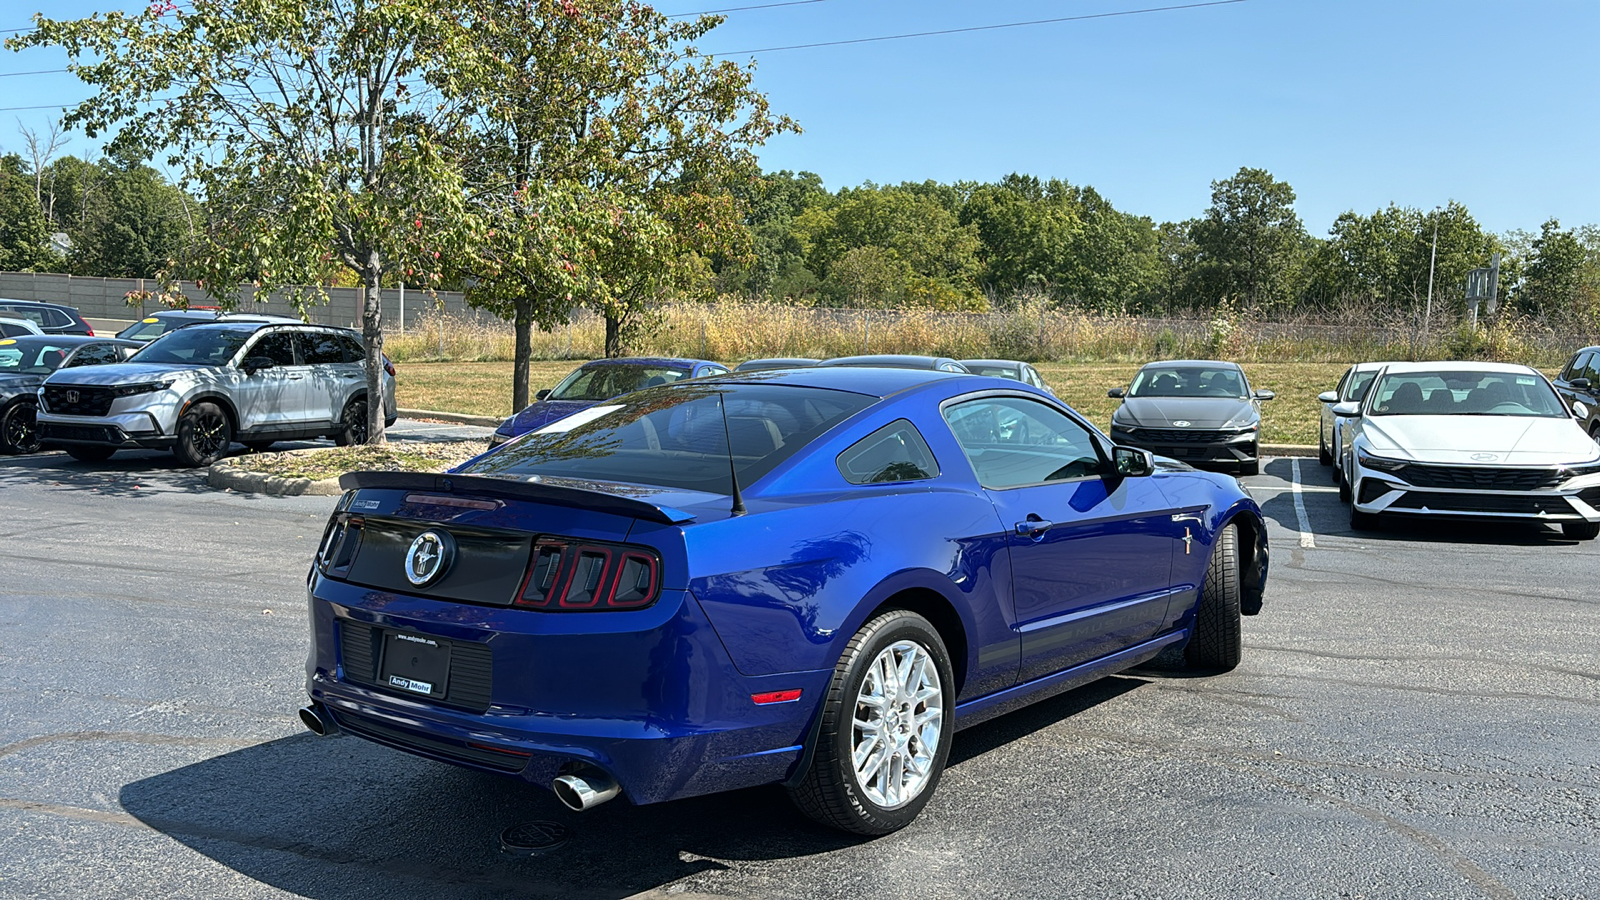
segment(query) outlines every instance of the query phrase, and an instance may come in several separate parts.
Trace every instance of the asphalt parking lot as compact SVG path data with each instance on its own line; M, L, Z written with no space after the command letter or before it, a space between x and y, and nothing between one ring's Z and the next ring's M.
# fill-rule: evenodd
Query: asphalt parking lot
M1161 665L1123 674L960 733L938 794L914 826L881 840L857 840L817 828L791 809L780 789L759 789L639 809L618 801L582 815L566 812L541 788L437 764L351 738L315 739L298 724L307 636L303 580L332 498L272 498L206 491L197 475L152 452L90 467L54 453L0 461L0 897L162 897L683 897L1576 898L1600 895L1600 544L1568 542L1552 529L1437 525L1351 535L1328 472L1311 460L1274 459L1246 483L1272 520L1273 568L1264 614L1245 621L1246 660L1233 674L1199 678ZM504 827L532 819L560 820L575 829L567 847L534 859L502 855L496 837Z

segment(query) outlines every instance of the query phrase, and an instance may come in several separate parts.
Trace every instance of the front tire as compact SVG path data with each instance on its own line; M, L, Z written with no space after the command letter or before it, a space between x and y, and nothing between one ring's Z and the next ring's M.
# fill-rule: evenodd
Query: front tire
M1350 505L1350 512L1349 523L1351 531L1370 531L1377 530L1380 526L1379 514L1360 511L1352 501Z
M182 464L191 467L201 467L210 465L227 452L232 442L232 425L223 410L214 403L203 402L192 405L180 418L177 427L177 439L172 452Z
M36 422L37 407L31 402L19 402L8 408L0 418L0 452L8 454L29 454L37 452L41 445Z
M1600 536L1600 523L1586 522L1568 522L1561 525L1562 532L1565 537L1581 541L1592 540Z
M1230 671L1238 665L1242 656L1242 630L1240 601L1241 587L1237 527L1229 523L1218 533L1202 586L1190 639L1185 649L1185 659L1190 667L1215 671Z
M350 401L345 407L340 418L340 429L331 436L337 446L363 445L367 442L369 431L367 419L368 410L366 398L362 397Z
M836 667L820 712L821 721L810 765L798 785L789 794L801 811L822 824L861 835L884 835L911 823L931 798L947 760L953 730L956 687L947 649L937 630L922 616L903 610L889 610L866 623L850 641Z
M1325 467L1333 466L1333 454L1326 444L1319 428L1319 464Z

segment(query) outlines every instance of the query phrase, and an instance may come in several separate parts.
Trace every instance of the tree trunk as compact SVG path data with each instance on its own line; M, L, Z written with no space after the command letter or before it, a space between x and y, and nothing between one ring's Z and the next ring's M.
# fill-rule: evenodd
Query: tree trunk
M604 351L607 358L615 358L623 356L625 351L621 341L621 332L622 324L620 319L611 314L606 314L606 330Z
M385 397L382 386L384 372L381 287L382 261L377 251L369 251L362 273L362 279L365 289L362 316L362 332L366 355L365 365L367 385L367 408L368 444L381 444L385 442Z
M514 349L513 400L512 409L519 412L530 404L529 368L531 360L532 299L522 298L515 302L514 328L515 332Z

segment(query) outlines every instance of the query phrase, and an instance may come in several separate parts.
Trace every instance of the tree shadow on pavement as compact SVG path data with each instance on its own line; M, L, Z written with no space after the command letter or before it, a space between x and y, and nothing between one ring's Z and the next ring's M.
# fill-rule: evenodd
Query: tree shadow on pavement
M833 831L811 822L792 806L781 787L770 786L647 806L617 801L580 814L565 810L545 788L426 760L350 737L323 739L302 735L253 746L131 783L120 790L120 805L146 825L252 879L315 900L343 900L426 891L428 896L622 898L738 861L755 863L843 853L849 865L872 868L875 860L903 852L894 838L874 841ZM950 766L958 766L1146 683L1114 676L960 732L953 745ZM516 858L499 850L499 833L509 826L535 820L556 820L573 830L568 845L541 856Z
M78 461L65 453L48 451L21 457L0 457L0 487L10 484L29 484L64 490L97 493L108 496L135 498L161 492L176 491L189 493L208 490L207 469L185 467L168 451L136 449L119 451L108 460L97 462ZM300 449L319 445L303 442L285 442L274 446L274 450ZM242 446L235 445L230 456L248 453Z

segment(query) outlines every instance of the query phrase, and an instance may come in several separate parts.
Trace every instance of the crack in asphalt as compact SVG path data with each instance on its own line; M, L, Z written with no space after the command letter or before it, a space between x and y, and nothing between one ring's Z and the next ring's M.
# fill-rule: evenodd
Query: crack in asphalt
M1520 669L1532 669L1558 674L1569 675L1589 679L1600 680L1600 673L1565 668L1530 662L1525 660L1501 660L1490 657L1474 656L1420 654L1415 656L1391 656L1356 654L1344 654L1336 652L1253 644L1246 643L1247 649L1352 661L1393 662L1437 661L1452 661L1470 663L1484 663Z
M1309 681L1351 687L1394 690L1443 696L1453 696L1489 700L1542 700L1569 703L1592 707L1600 707L1600 699L1592 699L1517 691L1503 691L1488 693L1464 690L1399 684L1392 682L1372 682L1285 673L1274 673L1273 678Z
M144 732L81 731L49 734L25 739L0 746L0 759L37 747L60 742L78 743L99 742L130 743L154 745L211 748L237 750L256 745L261 741L229 738L190 737Z

